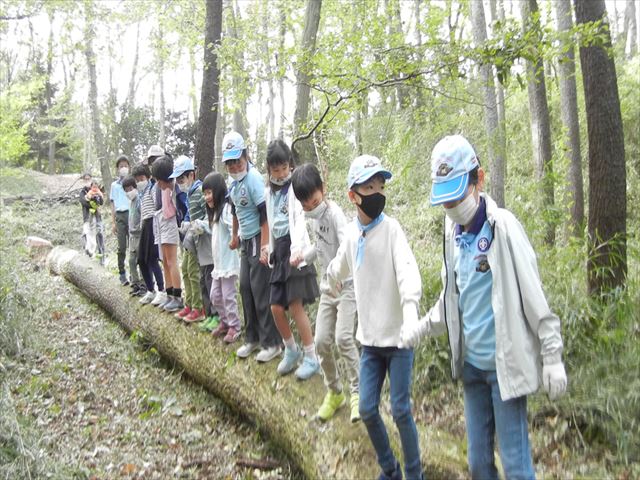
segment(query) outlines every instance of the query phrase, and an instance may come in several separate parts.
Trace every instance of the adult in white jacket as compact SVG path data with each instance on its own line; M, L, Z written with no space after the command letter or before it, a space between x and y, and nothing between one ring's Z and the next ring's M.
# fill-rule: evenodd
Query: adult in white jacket
M433 335L448 331L453 379L463 379L465 414L468 439L468 458L472 479L498 479L494 460L494 437L496 433L506 478L535 479L528 436L527 411L527 395L536 392L542 383L552 400L565 392L567 380L561 356L563 347L559 318L550 311L540 282L535 254L521 225L511 212L498 207L490 197L483 193L484 173L469 142L459 134L443 138L433 149L431 205L443 205L446 214L444 233L444 260L442 270L443 289L436 304L422 321L414 323L403 331L401 342L413 347L423 334Z

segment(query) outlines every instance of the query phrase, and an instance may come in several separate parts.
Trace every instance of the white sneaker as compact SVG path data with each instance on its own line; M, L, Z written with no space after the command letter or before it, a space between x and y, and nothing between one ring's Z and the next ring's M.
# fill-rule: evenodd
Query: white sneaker
M270 347L262 349L256 356L256 360L261 363L265 363L277 357L281 354L282 349L280 345L275 345Z
M157 292L154 298L150 303L151 305L156 306L160 305L167 302L168 298L166 292L162 291L158 291L160 292Z
M260 344L251 342L248 342L244 344L237 350L236 354L238 358L246 358L250 356L252 352L258 349Z
M139 302L144 305L148 304L153 301L156 295L156 291L148 291L143 297L139 299Z

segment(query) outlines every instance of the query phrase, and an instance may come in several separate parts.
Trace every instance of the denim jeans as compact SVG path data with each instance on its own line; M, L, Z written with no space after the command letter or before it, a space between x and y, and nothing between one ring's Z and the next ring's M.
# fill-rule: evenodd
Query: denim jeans
M412 415L410 398L414 353L412 349L400 349L393 347L386 348L363 346L360 364L360 396L359 411L377 455L379 466L386 472L393 472L397 462L391 449L386 429L379 412L380 394L388 371L390 383L390 394L392 414L400 435L405 464L405 479L420 479L422 474L417 429Z
M531 455L528 434L527 407L527 397L523 396L505 401L501 399L495 370L489 371L481 370L466 362L463 368L464 402L465 416L468 440L468 461L472 479L499 479L494 460L494 437L497 432L500 455L506 479L535 479L535 475Z

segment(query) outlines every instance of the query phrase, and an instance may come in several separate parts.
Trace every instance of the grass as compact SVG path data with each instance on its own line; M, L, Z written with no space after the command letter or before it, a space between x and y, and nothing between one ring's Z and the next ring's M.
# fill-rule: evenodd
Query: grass
M11 167L4 167L0 169L0 197L21 196L37 194L41 192L42 188L41 184L33 177L33 172L27 169Z

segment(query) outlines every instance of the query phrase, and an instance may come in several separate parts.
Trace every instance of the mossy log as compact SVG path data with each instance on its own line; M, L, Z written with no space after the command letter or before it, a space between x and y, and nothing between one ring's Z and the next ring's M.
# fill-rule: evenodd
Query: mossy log
M191 378L221 399L237 413L255 423L258 428L286 453L307 478L330 478L349 479L376 478L379 472L374 452L362 423L351 425L347 408L343 408L333 420L325 424L314 419L314 414L325 393L320 374L305 382L299 382L292 376L278 377L274 362L262 366L252 359L246 361L237 359L234 352L238 345L228 346L191 326L179 322L171 315L165 314L150 306L143 306L127 295L115 276L84 255L64 247L56 247L50 253L47 260L51 272L62 276L81 290L86 296L105 310L128 332L138 332L164 356L180 365ZM427 478L459 478L467 475L462 448L449 434L419 424L423 464ZM387 413L385 417L395 446L399 443L397 432Z

